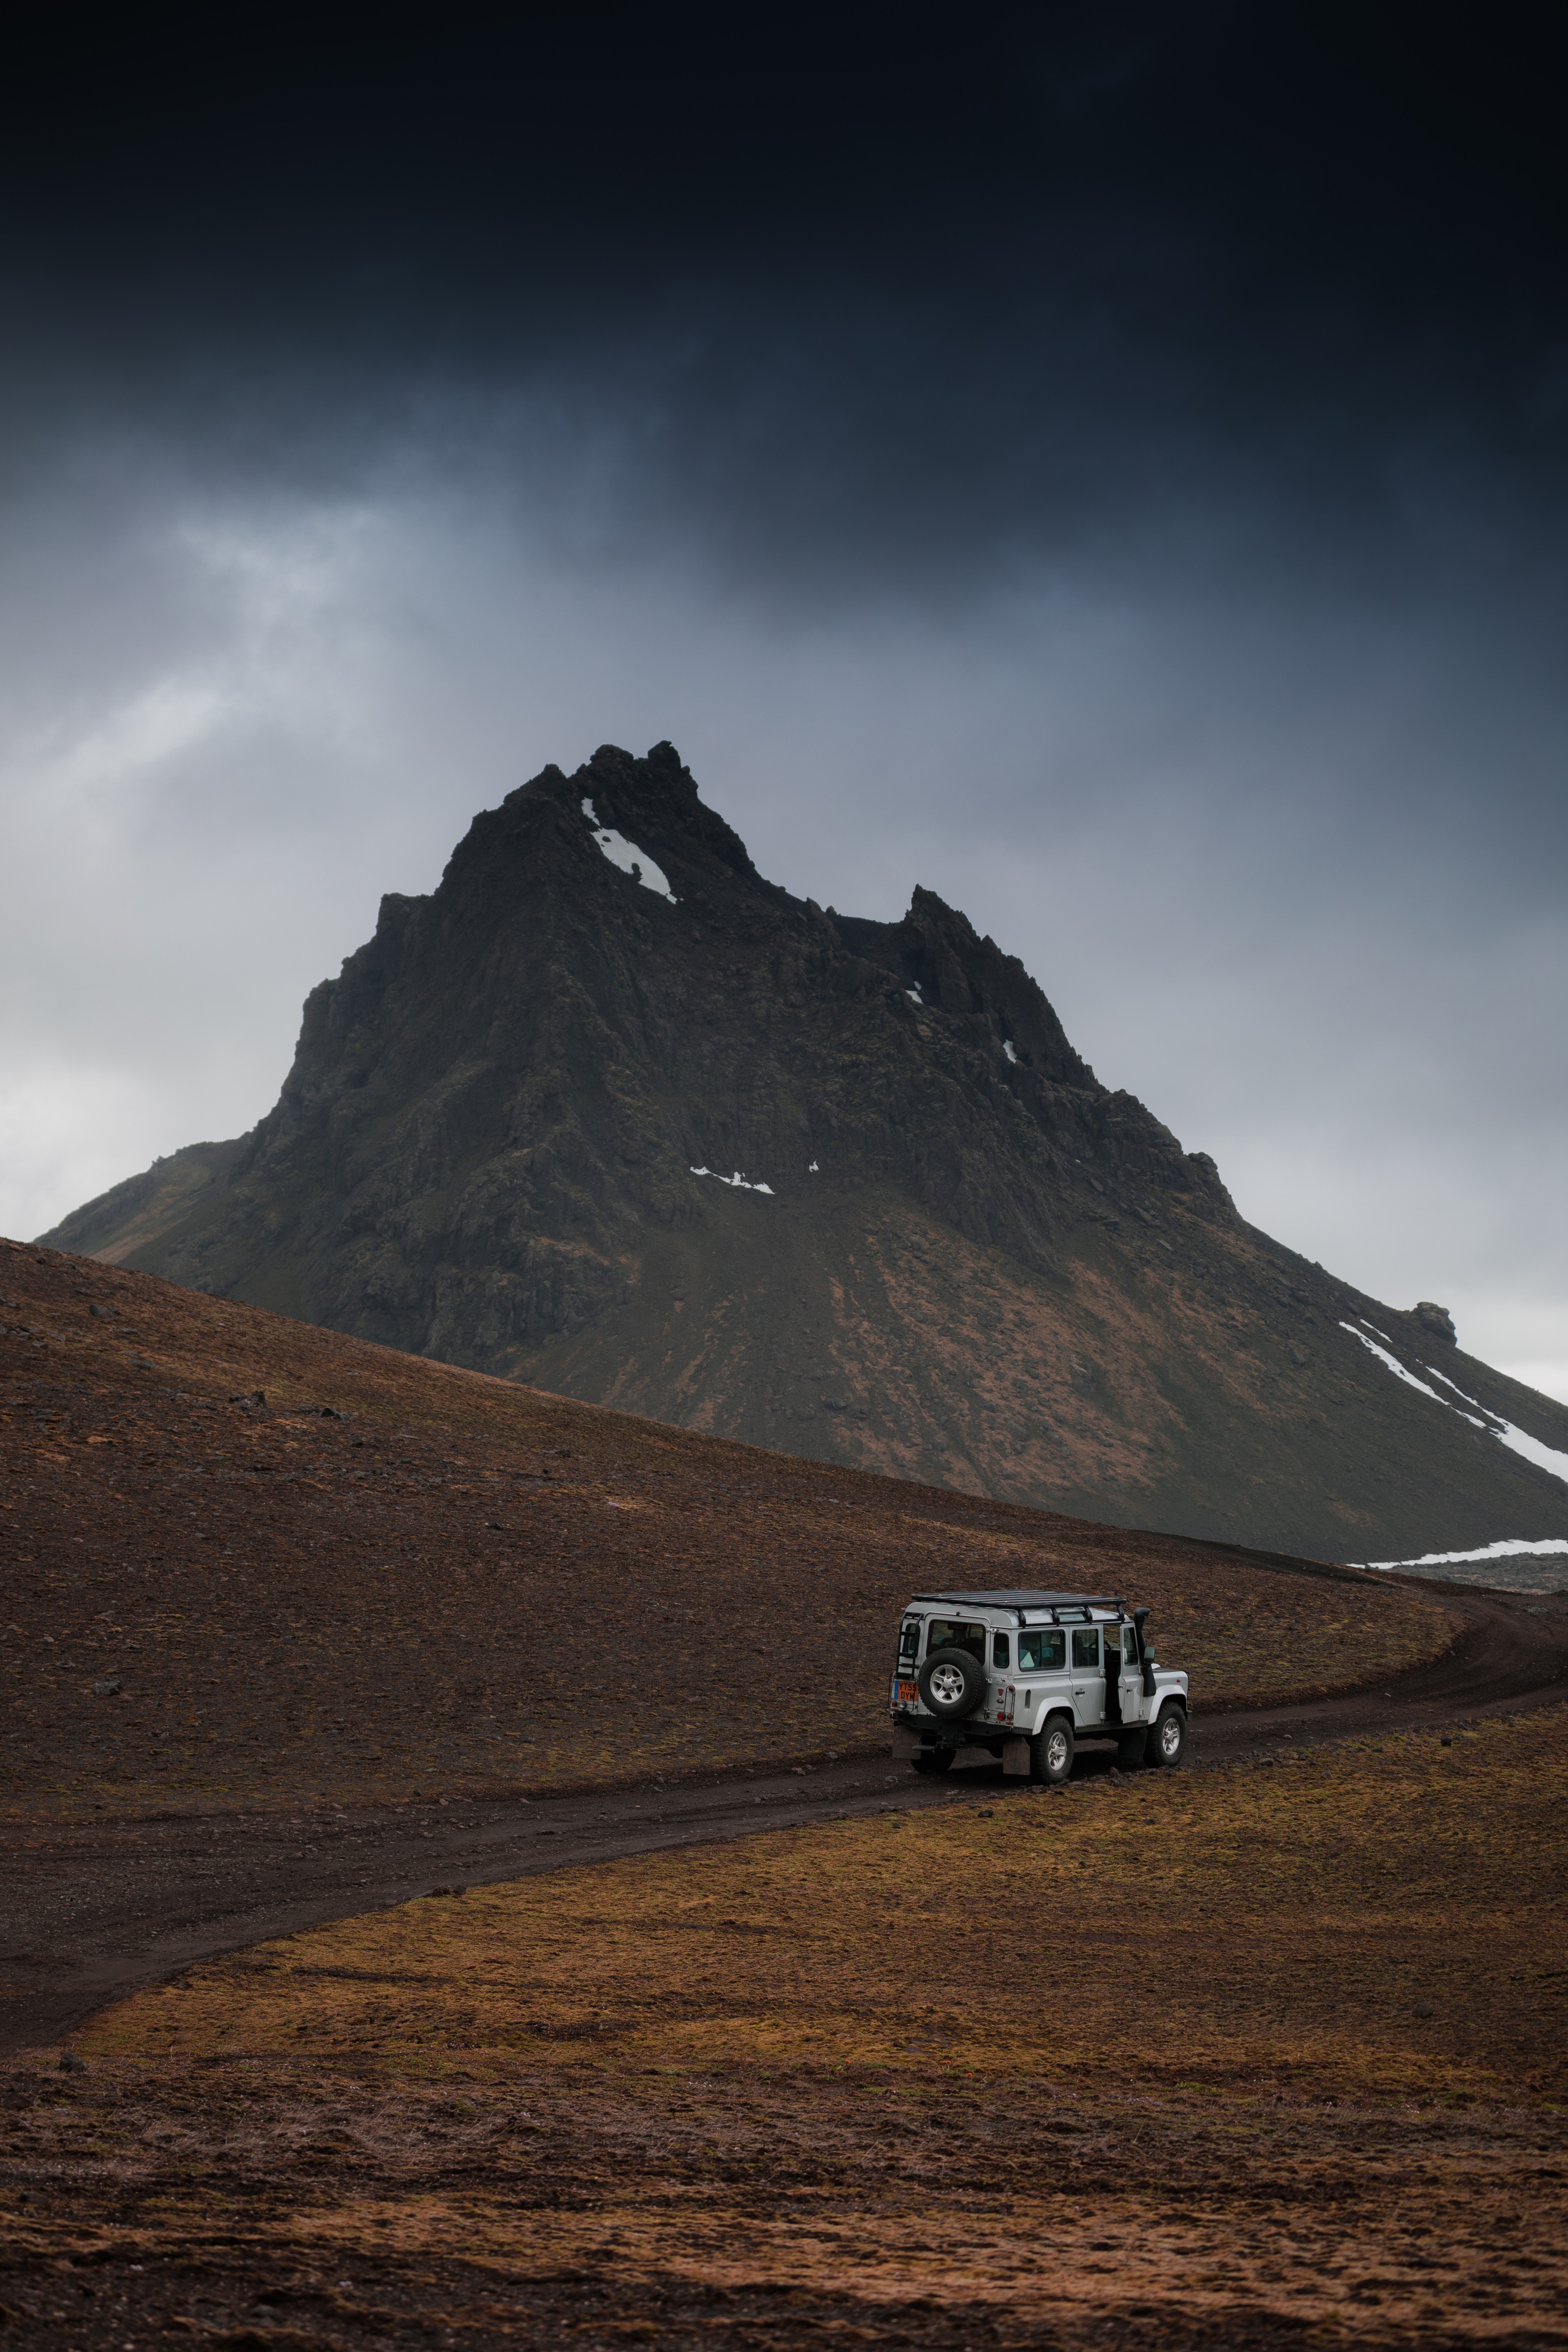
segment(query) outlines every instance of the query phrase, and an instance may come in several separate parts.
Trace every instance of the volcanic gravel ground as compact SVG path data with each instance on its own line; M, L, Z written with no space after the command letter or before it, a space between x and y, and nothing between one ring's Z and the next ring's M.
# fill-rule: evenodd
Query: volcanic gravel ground
M57 1254L6 1249L10 1353L0 1415L8 1650L4 1754L7 1901L0 2031L12 2049L59 2032L129 1986L294 1924L393 1903L427 1885L483 1879L869 1804L945 1802L945 1790L887 1770L883 1685L889 1622L912 1584L1022 1580L1127 1588L1155 1603L1166 1654L1194 1668L1194 1761L1288 1738L1446 1716L1553 1691L1565 1669L1563 1604L1384 1580L1110 1529L828 1469L552 1399ZM1258 1712L1258 1696L1309 1678L1353 1688Z
M982 1787L1008 1801L1028 1792L983 1755L933 1783L881 1759L852 1759L772 1772L756 1768L536 1799L435 1799L386 1806L329 1804L255 1812L219 1806L130 1818L0 1825L8 1902L0 1967L0 2053L31 2048L58 2036L133 1986L158 1980L195 1960L282 1933L395 1903L430 1888L483 1884L616 1856L704 1843L837 1815L944 1805ZM1357 1740L1412 1727L1440 1729L1501 1708L1519 1718L1522 1741L1533 1709L1559 1702L1568 1683L1568 1601L1467 1591L1456 1601L1468 1621L1461 1639L1436 1663L1409 1671L1384 1690L1196 1718L1186 1768L1288 1761L1304 1741ZM1089 1779L1114 1770L1114 1750L1085 1742L1076 1769Z
M1486 1738L1525 1759L1568 1671L1568 1603L1369 1577L1095 1527L799 1463L522 1391L69 1258L12 1250L0 1413L7 1630L5 2049L34 2052L132 1989L337 1919L369 1936L479 1907L449 1897L579 1865L688 1845L693 1868L771 1849L757 1829L859 1838L937 1807L964 1833L1118 1816L1114 1791L1176 1793L1256 1767L1258 1790L1311 1789L1331 1753L1393 1787L1402 1729L1435 1758L1479 1755L1460 1724L1507 1716ZM307 2070L202 2053L62 2065L16 2054L0 2078L13 2126L0 2317L29 2343L97 2352L186 2333L246 2352L402 2343L861 2341L917 2345L1561 2346L1561 2117L1456 2089L1440 2108L1240 2077L1184 2084L1159 2045L1159 1969L1189 1999L1194 1972L1157 1937L1094 1960L1120 2018L1100 2054L1042 2088L933 2072L930 2101L890 2130L885 2083L801 2076L712 2079L668 2064L579 2084L567 2108L513 2064L510 2088L464 2078L466 2059L334 2055ZM1163 1654L1196 1668L1197 1716L1184 1774L1124 1776L1086 1746L1072 1791L1043 1799L982 1762L931 1785L878 1756L889 1623L919 1585L1025 1580L1123 1590L1153 1602ZM1465 1837L1513 1885L1539 1899L1545 1846L1488 1814L1488 1777L1467 1766ZM510 2230L537 2228L542 2259L477 2258L455 2197L493 2177ZM616 2212L626 2195L692 2232L688 2257L636 2260ZM992 1970L1036 1950L1072 1956L1015 1910L973 1952ZM1212 1952L1233 2003L1251 1960L1245 1918ZM1517 1921L1530 1985L1551 1997L1554 1969ZM1144 1937L1140 1873L1104 1860ZM1403 1832L1441 1875L1418 1791ZM1186 1864L1237 1873L1221 1854L1163 1841ZM723 1938L691 1943L690 1969L710 1979ZM603 1971L583 1946L578 2006Z
M1442 1653L1465 1622L1448 1590L1118 1529L822 1465L552 1398L77 1258L0 1246L0 1646L6 1682L0 1803L13 1817L151 1807L545 1790L697 1768L800 1762L881 1744L892 1624L911 1589L1024 1583L1125 1593L1150 1606L1161 1655L1187 1668L1204 1708L1373 1684Z
M1278 1770L1112 1776L1003 1801L984 1784L939 1814L879 1813L500 1885L273 1941L121 2006L84 2035L85 2070L16 2063L0 2074L0 2208L8 2219L0 2296L32 2341L138 2347L153 2327L249 2347L642 2336L901 2343L1563 2345L1564 2042L1560 1937L1568 1712L1446 1738L1428 1730L1310 1749Z
M819 2290L761 2279L724 2286L679 2274L616 2283L613 2250L601 2263L541 2278L425 2254L413 2263L356 2256L325 2265L285 2252L259 2259L215 2248L210 2255L165 2257L133 2264L111 2254L63 2259L42 2282L29 2266L0 2276L13 2302L0 2305L0 2320L47 2352L116 2352L159 2338L198 2337L220 2352L333 2352L333 2347L433 2343L473 2348L659 2342L679 2352L709 2352L716 2342L758 2345L866 2343L955 2352L977 2343L1003 2347L1073 2347L1073 2352L1294 2352L1294 2347L1372 2347L1404 2352L1458 2352L1483 2344L1525 2352L1560 2347L1565 2338L1548 2314L1538 2326L1449 2324L1442 2316L1389 2326L1364 2302L1351 2324L1300 2318L1219 2294L1200 2314L1167 2313L1153 2301L1135 2246L1100 2266L1109 2278L1121 2270L1133 2294L1098 2308L1056 2309L1047 2328L1033 2313L1010 2314L992 2303L855 2296L826 2284ZM1049 2247L1030 2257L1048 2263Z
M891 2260L906 2239L941 2230L952 2250L946 2294L857 2294L836 2283L830 2260L816 2280L750 2275L742 2252L724 2280L679 2270L622 2277L613 2239L583 2262L539 2273L424 2248L407 2254L247 2243L232 2231L168 2252L121 2238L41 2263L18 2254L0 2256L0 2326L49 2352L110 2352L193 2336L225 2352L332 2352L332 2347L433 2342L468 2347L653 2341L704 2352L717 2341L766 2345L867 2342L891 2347L1068 2347L1085 2352L1225 2346L1232 2352L1346 2346L1435 2352L1481 2346L1558 2352L1565 2341L1553 2265L1546 2298L1518 2291L1536 2256L1516 2238L1500 2262L1495 2233L1512 2238L1532 2200L1563 2178L1561 2142L1521 2115L1469 2115L1459 2131L1425 2119L1375 2124L1378 2181L1367 2193L1334 2188L1333 2168L1364 2169L1369 2123L1356 2115L1290 2123L1289 2239L1281 2245L1281 2181L1252 2165L1244 2187L1235 2160L1212 2162L1215 2121L1178 2114L1164 2101L1156 2114L1141 2108L1074 2118L1096 2158L1074 2181L1085 2202L1075 2216L1052 2216L1048 2235L1012 2239L1005 2203L994 2207L997 2142L977 2151L963 2123L918 2126L905 2210L875 2215ZM889 2162L879 2132L809 2094L771 2102L766 2157L823 2184L822 2252L862 2221L844 2172ZM646 2116L596 2116L563 2143L550 2215L596 2201L601 2162L635 2163L648 2135ZM1174 2162L1187 2177L1169 2221L1133 2202ZM1057 2279L1072 2264L1072 2290L1008 2306L1008 2274ZM1514 2207L1465 2198L1467 2168L1497 2174L1501 2159ZM1208 2276L1196 2307L1171 2308L1163 2294L1175 2263ZM1300 2168L1310 2160L1320 2176L1319 2215L1302 2226ZM1300 2317L1265 2298L1305 2282L1309 2305ZM1353 2267L1340 2312L1325 2313L1319 2290ZM1225 2226L1207 2209L1240 2196L1241 2228ZM978 2229L958 2191L969 2183L989 2208ZM1437 2206L1431 2200L1436 2157L1453 2184ZM965 2294L964 2282L979 2272L994 2292ZM1194 2150L1212 2158L1197 2180L1189 2169ZM773 2202L758 2190L759 2223Z

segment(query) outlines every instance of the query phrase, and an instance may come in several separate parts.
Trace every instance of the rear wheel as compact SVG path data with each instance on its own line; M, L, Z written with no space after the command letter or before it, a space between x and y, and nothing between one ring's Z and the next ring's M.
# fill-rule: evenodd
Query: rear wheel
M1075 1745L1071 1722L1064 1717L1052 1717L1031 1743L1031 1780L1047 1785L1059 1785L1069 1778L1073 1767Z
M1186 1743L1187 1725L1184 1713L1178 1706L1168 1704L1163 1709L1148 1738L1145 1761L1153 1769L1173 1769L1181 1763Z
M951 1748L942 1747L921 1748L912 1759L914 1769L923 1775L941 1775L951 1769L954 1759L954 1752Z

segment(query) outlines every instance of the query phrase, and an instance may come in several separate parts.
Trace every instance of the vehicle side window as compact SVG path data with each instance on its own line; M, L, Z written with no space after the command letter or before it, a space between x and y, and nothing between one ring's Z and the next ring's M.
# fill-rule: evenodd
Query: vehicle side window
M942 1648L956 1647L964 1650L984 1668L985 1662L985 1627L979 1623L932 1619L930 1623L927 1645L928 1658Z
M1019 1666L1021 1671L1041 1672L1063 1669L1066 1662L1066 1633L1058 1628L1026 1631L1019 1635Z
M992 1663L994 1667L1004 1669L1010 1667L1010 1637L1005 1633L998 1633L993 1635L992 1653Z
M1134 1628L1131 1626L1123 1628L1122 1642L1122 1651L1124 1664L1134 1665L1138 1663L1137 1639Z
M1072 1662L1075 1668L1084 1669L1097 1667L1100 1663L1100 1629L1092 1627L1074 1630L1072 1636Z

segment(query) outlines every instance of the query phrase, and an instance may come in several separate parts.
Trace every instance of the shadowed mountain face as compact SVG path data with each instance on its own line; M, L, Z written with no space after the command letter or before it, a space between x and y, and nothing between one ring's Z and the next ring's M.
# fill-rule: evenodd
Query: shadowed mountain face
M1182 1146L1138 1100L1100 1085L1023 967L924 889L898 925L840 917L765 882L667 744L639 761L607 746L571 780L552 766L476 820L430 898L385 898L374 937L308 998L297 1056L276 1108L245 1139L186 1150L67 1218L47 1241L420 1353L773 1447L1128 1523L1365 1560L1568 1536L1568 1412L1460 1354L1440 1308L1386 1309L1239 1221L1212 1160Z

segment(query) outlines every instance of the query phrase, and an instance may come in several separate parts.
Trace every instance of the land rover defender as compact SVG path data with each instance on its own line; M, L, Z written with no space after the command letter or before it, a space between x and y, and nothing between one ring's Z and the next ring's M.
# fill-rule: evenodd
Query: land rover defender
M1001 1760L1005 1773L1047 1784L1068 1780L1079 1741L1115 1739L1121 1766L1173 1769L1181 1762L1187 1734L1188 1675L1156 1662L1147 1634L1148 1608L1131 1609L1120 1598L1049 1591L981 1591L919 1593L903 1611L890 1695L894 1755L925 1774L944 1773L963 1748L983 1748Z

